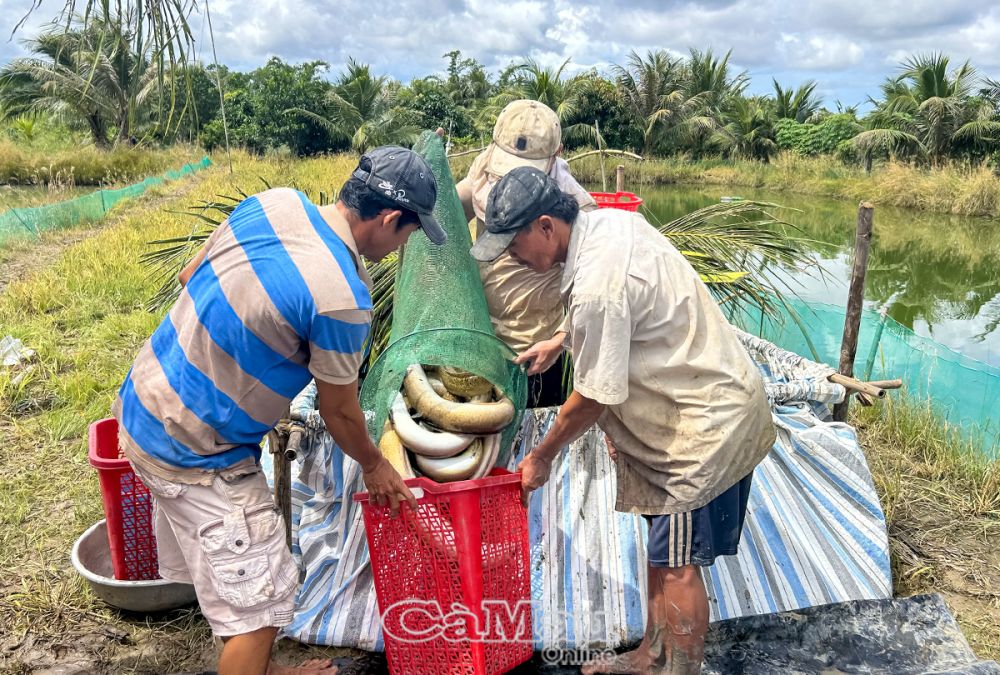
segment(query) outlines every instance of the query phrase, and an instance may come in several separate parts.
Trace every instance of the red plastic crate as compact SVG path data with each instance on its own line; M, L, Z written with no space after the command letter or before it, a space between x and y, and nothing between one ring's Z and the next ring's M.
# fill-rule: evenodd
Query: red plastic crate
M599 208L614 208L634 212L642 205L643 200L633 193L627 192L606 193L600 192L592 192L591 195L595 200Z
M521 505L520 475L496 468L484 479L440 484L422 477L405 481L419 499L416 513L404 504L397 517L391 517L390 509L370 503L368 493L354 494L354 501L361 501L389 668L393 675L489 675L506 672L531 658L533 649L527 510Z
M120 580L150 580L159 578L156 543L152 519L152 498L148 490L135 474L119 448L117 419L109 418L90 424L88 442L89 461L97 469L105 514L114 576Z

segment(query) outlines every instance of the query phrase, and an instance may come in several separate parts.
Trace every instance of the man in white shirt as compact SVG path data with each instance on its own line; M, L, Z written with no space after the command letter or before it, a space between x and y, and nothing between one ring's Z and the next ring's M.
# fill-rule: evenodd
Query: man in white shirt
M545 438L521 461L522 485L526 492L544 485L558 452L597 422L616 448L617 510L643 514L649 523L649 610L644 640L636 651L587 665L583 673L700 673L709 609L700 567L711 565L718 555L735 555L741 534L753 469L773 446L775 434L760 375L705 286L681 254L640 215L611 209L582 213L552 178L534 168L516 168L500 180L489 195L484 231L472 249L473 257L486 262L506 251L512 259L543 275L562 263L561 294L567 310L570 347L574 362L574 389Z

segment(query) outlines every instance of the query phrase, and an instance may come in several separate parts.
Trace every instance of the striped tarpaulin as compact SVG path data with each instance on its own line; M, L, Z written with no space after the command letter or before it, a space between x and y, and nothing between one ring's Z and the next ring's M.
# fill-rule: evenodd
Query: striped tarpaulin
M851 426L829 422L825 406L800 401L772 408L778 436L773 450L755 472L739 555L720 559L706 574L713 620L778 612L830 603L892 597L887 535L883 516L867 465ZM615 476L603 434L594 428L561 454L548 485L533 494L529 507L535 639L537 648L573 649L617 647L641 639L645 615L645 524L639 516L615 513ZM375 650L383 649L360 510L349 496L362 487L358 465L343 454L325 431L315 411L310 411L308 443L293 468L293 523L296 533L295 552L304 574L294 621L284 633L303 642ZM512 468L549 428L557 412L553 408L527 412L508 468ZM311 410L313 393L307 392L296 404ZM772 382L778 369L761 368Z

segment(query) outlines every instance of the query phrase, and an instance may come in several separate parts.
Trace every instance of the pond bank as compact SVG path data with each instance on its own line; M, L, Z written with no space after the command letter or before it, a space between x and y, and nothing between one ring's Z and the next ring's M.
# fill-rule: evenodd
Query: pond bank
M622 163L626 168L625 188L638 193L643 185L696 184L788 191L854 201L867 200L877 204L968 216L1000 217L1000 176L990 167L969 168L949 165L939 169L922 169L898 162L889 162L876 166L869 176L860 167L849 166L832 157L803 157L784 152L768 164L717 159L690 161L677 158L656 158L643 162L613 157L606 157L605 170L610 190L614 188L614 167ZM601 168L598 156L590 156L571 163L571 171L580 181L599 184L601 180ZM468 155L450 160L456 179L464 177L475 155Z
M886 516L895 593L898 597L934 591L943 595L975 652L983 658L1000 659L1000 551L995 544L1000 536L1000 462L987 460L975 443L965 438L959 429L944 422L927 403L918 403L894 394L870 409L852 405L851 423L856 427Z

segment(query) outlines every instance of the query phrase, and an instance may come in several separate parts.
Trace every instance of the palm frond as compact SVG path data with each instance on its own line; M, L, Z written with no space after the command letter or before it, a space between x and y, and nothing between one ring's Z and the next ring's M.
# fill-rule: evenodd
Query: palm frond
M657 227L685 256L722 304L732 303L740 311L746 308L735 301L751 304L768 313L773 313L775 299L790 290L787 286L777 286L773 276L766 273L765 269L782 266L804 269L813 265L804 240L789 233L798 230L775 214L781 207L769 202L744 201L710 205Z
M732 306L734 312L745 311L747 303L772 314L787 288L778 288L765 268L779 266L810 267L812 262L803 240L788 233L796 229L773 214L781 207L770 203L746 201L708 206L665 224L658 223L649 213L647 218L682 252L709 287L720 303ZM239 189L237 195L219 195L217 201L203 201L181 212L196 221L189 235L150 242L154 248L142 257L142 262L150 267L151 274L160 278L162 284L148 305L151 310L161 310L176 300L180 287L176 280L177 273L196 252L215 228L229 216L238 203L249 195ZM371 295L374 309L371 332L365 348L367 354L362 372L370 367L386 347L390 336L398 257L395 253L367 267L372 281Z
M953 135L953 139L981 143L996 142L1000 137L1000 120L990 119L977 119L966 123L959 128Z
M283 111L284 114L292 114L301 116L314 122L321 127L334 138L345 138L347 137L342 126L314 112L298 107L292 107Z
M204 244L213 231L228 218L239 203L250 196L247 192L240 188L236 188L236 195L217 195L220 201L204 200L176 213L181 216L191 218L196 221L187 235L147 242L153 249L140 256L140 262L150 268L150 277L159 281L157 292L147 301L146 306L149 311L159 311L171 305L178 297L181 288L176 278L179 272ZM265 179L260 178L265 190L271 186Z
M911 147L923 149L921 141L912 133L896 129L869 129L858 134L852 140L855 146L864 153L870 153L874 151L892 152L902 148Z

